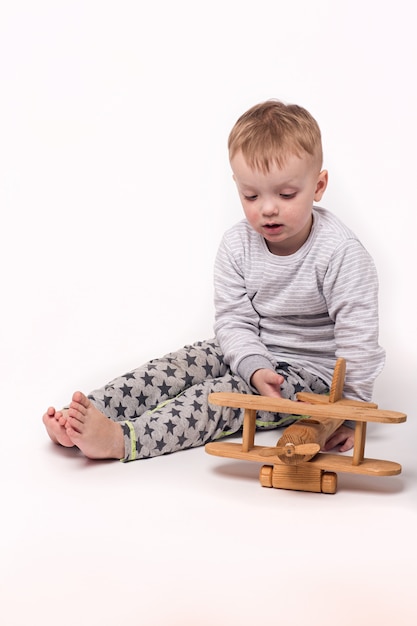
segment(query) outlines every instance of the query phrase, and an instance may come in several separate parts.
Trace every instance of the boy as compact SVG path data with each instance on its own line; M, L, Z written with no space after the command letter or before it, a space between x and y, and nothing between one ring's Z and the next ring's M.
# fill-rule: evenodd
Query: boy
M232 391L295 399L297 391L328 392L336 359L342 355L347 361L345 396L370 401L374 381L384 365L384 351L378 344L377 277L372 259L352 232L328 211L313 205L321 200L327 186L328 172L322 169L321 133L315 119L302 107L271 100L253 107L239 118L229 135L229 154L232 171L246 218L224 234L215 262L215 339L199 342L146 364L87 396L75 391L70 406L60 412L50 407L42 419L53 442L66 446L76 446L89 458L112 458L124 461L150 457L204 444L211 440L238 431L242 425L242 410L209 405L207 398L210 392ZM353 430L345 423L331 436L325 446L326 451L338 445L342 452L353 446ZM289 416L260 412L257 427L276 428Z

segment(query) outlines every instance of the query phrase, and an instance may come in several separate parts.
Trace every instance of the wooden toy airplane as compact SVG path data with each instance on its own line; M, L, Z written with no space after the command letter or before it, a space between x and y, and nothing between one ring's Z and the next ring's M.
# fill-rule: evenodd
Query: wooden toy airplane
M212 455L264 463L268 457L273 465L262 465L259 475L261 486L333 494L337 491L337 472L379 476L393 476L401 473L401 465L395 462L364 458L367 422L392 423L404 422L407 416L402 413L378 409L377 404L345 399L342 395L346 368L345 359L339 358L336 363L329 396L303 392L297 394L298 401L247 394L229 393L211 393L208 401L217 405L244 409L242 443L214 442L206 444L205 451ZM286 428L276 447L255 446L256 414L258 410L301 416L307 415L312 417L300 419ZM355 421L353 456L324 453L318 453L329 437L346 419Z

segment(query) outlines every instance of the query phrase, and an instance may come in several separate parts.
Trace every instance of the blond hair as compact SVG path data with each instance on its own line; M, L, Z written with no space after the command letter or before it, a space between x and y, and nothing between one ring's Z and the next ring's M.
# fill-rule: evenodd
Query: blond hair
M250 167L268 172L273 162L281 169L289 155L294 155L301 157L306 153L312 156L321 170L323 157L322 152L321 133L318 124L308 111L300 106L292 104L285 104L278 100L269 100L252 107L239 118L232 129L228 140L229 156L231 160L238 151L240 151Z

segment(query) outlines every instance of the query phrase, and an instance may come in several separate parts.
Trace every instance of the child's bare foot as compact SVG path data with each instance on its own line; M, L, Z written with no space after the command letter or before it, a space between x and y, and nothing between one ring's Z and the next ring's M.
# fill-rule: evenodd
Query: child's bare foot
M65 426L67 417L67 410L57 411L53 407L49 407L47 411L43 416L43 422L52 441L65 447L74 447L74 442L72 441L67 433Z
M123 433L120 425L112 421L97 409L83 393L78 391L73 394L72 401L69 408L65 427L67 435L72 442L89 458L94 459L122 459L124 456L124 442Z

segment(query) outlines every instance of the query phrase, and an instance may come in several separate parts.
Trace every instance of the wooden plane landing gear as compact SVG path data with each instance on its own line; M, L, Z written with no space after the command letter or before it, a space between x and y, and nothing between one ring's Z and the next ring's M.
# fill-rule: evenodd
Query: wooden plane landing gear
M399 423L406 421L406 414L392 411L379 410L376 404L345 399L342 394L346 367L345 359L339 358L336 364L329 396L325 396L309 393L297 393L297 401L238 393L214 393L209 395L209 401L217 405L244 409L242 443L214 442L206 444L205 448L207 453L217 456L265 463L267 457L273 465L263 464L260 470L260 482L263 487L333 494L337 491L337 471L372 476L393 476L401 473L401 464L389 461L365 458L366 422ZM300 419L285 429L275 448L254 445L257 410L311 417ZM333 432L347 419L356 421L353 454L349 456L319 452Z
M337 490L337 474L334 472L329 472L315 467L309 468L307 464L293 466L263 465L260 470L259 476L260 482L263 487L283 489L307 491L319 493L335 494Z

